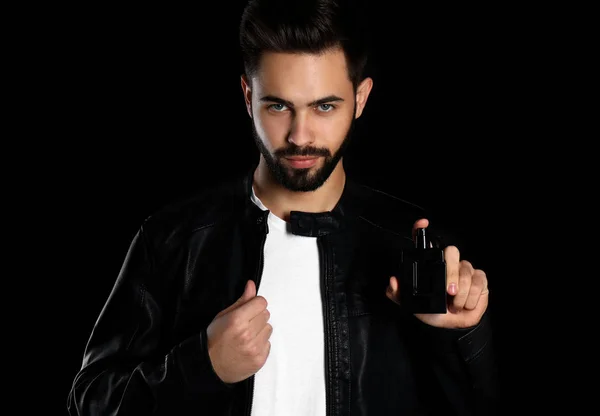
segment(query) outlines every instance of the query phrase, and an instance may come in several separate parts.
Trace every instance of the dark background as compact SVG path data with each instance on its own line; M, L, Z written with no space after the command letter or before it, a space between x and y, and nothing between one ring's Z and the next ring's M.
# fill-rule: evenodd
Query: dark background
M228 2L205 9L188 9L182 6L104 7L65 10L39 42L49 53L40 62L48 68L40 103L50 114L45 120L53 134L51 170L39 180L50 196L41 200L52 219L44 230L50 236L43 246L54 278L50 284L61 293L51 308L60 323L54 333L62 360L49 362L47 370L59 378L51 384L59 390L46 405L64 409L71 382L79 369L87 338L116 278L130 242L144 218L164 204L247 169L258 157L249 133L250 124L241 95L237 29L243 2ZM364 17L370 23L374 54L369 70L375 84L346 160L347 171L359 180L424 206L460 238L462 255L487 272L491 291L491 307L496 345L507 402L523 397L537 380L530 367L527 338L531 323L528 306L520 303L535 279L521 252L525 221L535 215L547 196L537 168L525 143L535 125L540 77L537 37L530 35L526 19L514 11L489 7L444 9L399 7L392 12L383 2L373 2Z

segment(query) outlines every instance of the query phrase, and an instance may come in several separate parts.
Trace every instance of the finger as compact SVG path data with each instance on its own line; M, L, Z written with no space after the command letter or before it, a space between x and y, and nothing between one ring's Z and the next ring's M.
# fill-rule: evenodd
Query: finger
M264 297L259 295L260 296L256 296L247 302L241 305L236 309L231 312L236 316L236 319L240 319L241 322L247 323L253 319L258 315L265 311L268 305L267 301Z
M453 305L456 310L462 310L464 307L470 292L471 288L472 280L472 276L474 271L473 267L470 262L462 260L459 264L459 270L458 291L453 300Z
M257 315L250 321L250 325L249 329L251 338L255 338L264 328L267 324L270 318L270 313L268 309L266 309Z
M240 303L244 303L248 301L256 296L256 289L255 282L252 280L248 280L246 284L244 292L238 301Z
M265 363L270 353L271 347L271 342L269 341L267 341L264 349L262 355L261 353L260 360Z
M232 304L225 309L221 311L217 314L215 318L217 318L230 312L236 309L241 305L247 302L256 296L256 287L254 281L248 280L244 288L244 291L240 297Z
M416 235L416 230L420 228L427 228L429 225L429 220L425 218L422 218L415 221L412 228L412 236L413 240L415 239Z
M386 296L393 301L398 304L400 304L399 301L399 287L397 279L394 275L390 279L388 287L386 292Z
M486 273L479 269L475 269L471 281L471 285L470 289L469 294L465 303L465 309L472 310L476 308L481 297L487 295L489 292L487 288L487 279L485 274Z
M454 246L449 246L444 249L444 256L446 264L447 278L447 293L453 296L459 294L459 278L460 258L460 254L458 248Z
M273 329L271 325L267 324L255 338L245 344L243 350L248 355L261 362L261 364L268 355L271 347L269 339L272 333Z
M255 345L261 346L270 347L270 343L269 340L272 334L273 330L273 329L272 325L267 323L259 333L255 339L257 344Z
M389 283L391 291L394 295L398 293L399 287L397 279L394 275L390 279Z

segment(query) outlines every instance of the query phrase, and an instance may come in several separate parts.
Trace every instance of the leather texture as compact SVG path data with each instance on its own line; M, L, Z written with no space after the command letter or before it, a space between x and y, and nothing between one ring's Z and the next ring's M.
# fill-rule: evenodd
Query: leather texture
M259 286L263 260L262 252L267 230L266 214L252 203L250 197L252 172L244 176L168 206L146 219L132 242L112 291L91 333L80 371L75 377L68 399L68 409L71 415L211 415L250 415L253 377L231 385L223 383L213 370L208 354L206 329L217 313L230 305L241 296L247 279L253 279ZM348 180L341 199L332 212L318 213L293 212L290 219L292 231L297 234L317 237L320 252L324 326L328 416L445 415L493 415L497 400L496 367L492 345L492 333L488 315L474 328L452 330L428 327L384 296L389 277L398 271L398 251L411 244L412 223L427 214L418 206Z

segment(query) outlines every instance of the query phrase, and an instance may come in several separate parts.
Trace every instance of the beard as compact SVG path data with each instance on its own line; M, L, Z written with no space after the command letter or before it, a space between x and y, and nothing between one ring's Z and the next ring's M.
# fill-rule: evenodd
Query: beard
M347 131L344 139L338 150L332 155L329 149L309 146L300 147L292 143L288 146L278 149L272 153L267 149L257 131L253 120L252 123L252 131L254 139L260 153L264 158L269 169L273 176L282 186L291 191L300 192L307 192L314 191L321 187L329 177L334 170L345 153L350 141L356 119L353 117ZM291 156L305 156L324 157L324 162L322 166L312 173L311 170L316 168L293 168L285 165L282 161L282 158Z

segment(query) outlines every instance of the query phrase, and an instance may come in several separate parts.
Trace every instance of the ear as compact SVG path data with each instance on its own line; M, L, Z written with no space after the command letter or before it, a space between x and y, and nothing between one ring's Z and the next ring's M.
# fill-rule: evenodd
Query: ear
M357 89L356 98L356 109L355 118L360 117L366 105L368 98L373 86L373 82L372 78L368 77L360 83Z
M252 109L251 105L252 99L252 93L250 83L248 79L244 73L241 77L241 84L243 92L245 102L249 116L252 118Z

